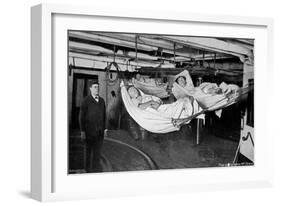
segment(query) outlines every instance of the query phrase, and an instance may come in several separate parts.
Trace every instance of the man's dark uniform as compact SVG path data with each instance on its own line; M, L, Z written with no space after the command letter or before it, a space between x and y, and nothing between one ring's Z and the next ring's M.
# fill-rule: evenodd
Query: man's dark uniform
M84 131L86 135L86 172L100 172L101 170L100 159L100 155L103 141L104 137L105 121L105 113L106 113L104 100L100 97L98 97L98 101L94 99L94 97L90 94L84 99L80 108L80 112L79 116L80 126L81 131Z

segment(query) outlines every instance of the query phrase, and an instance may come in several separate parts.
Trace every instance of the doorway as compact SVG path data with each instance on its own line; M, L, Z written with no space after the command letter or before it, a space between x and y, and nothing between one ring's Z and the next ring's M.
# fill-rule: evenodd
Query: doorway
M74 73L73 76L73 84L72 97L72 101L71 120L69 125L70 127L70 131L74 131L79 129L80 128L79 123L79 114L81 105L83 100L86 96L90 94L89 85L89 83L93 80L98 80L98 75L93 75L77 73Z

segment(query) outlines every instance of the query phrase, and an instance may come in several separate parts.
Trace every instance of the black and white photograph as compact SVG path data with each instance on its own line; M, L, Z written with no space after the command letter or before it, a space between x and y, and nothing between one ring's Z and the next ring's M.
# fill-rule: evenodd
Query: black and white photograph
M248 38L238 38L138 33L127 33L79 30L68 30L68 50L67 54L68 68L68 101L68 170L68 174L156 170L198 168L252 166L255 164L254 142L254 56L255 40Z
M281 13L278 1L261 1L257 2L238 0L227 3L223 0L204 1L193 1L177 0L173 1L91 0L28 1L13 0L2 2L1 63L2 72L1 87L2 128L1 167L1 205L37 206L43 202L47 205L57 203L62 206L76 206L81 203L85 206L136 206L153 205L167 206L194 205L198 206L281 205L281 137L279 105L281 101L281 66L279 45L281 45Z

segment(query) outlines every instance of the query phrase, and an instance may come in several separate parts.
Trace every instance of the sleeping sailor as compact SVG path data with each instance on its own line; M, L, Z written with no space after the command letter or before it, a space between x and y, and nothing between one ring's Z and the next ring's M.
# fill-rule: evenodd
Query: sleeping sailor
M133 86L128 87L128 93L131 98L134 105L138 107L143 110L148 110L152 108L153 109L158 111L159 112L164 113L168 116L175 118L184 118L188 117L192 115L197 111L199 107L196 101L193 100L193 98L186 97L178 100L177 101L170 104L163 104L163 103L160 98L158 98L154 96L143 94L142 96L139 90Z
M222 82L219 86L215 83L205 82L201 83L198 87L194 87L191 79L188 72L186 71L184 71L185 73L181 75L182 74L177 75L176 78L175 82L180 86L186 90L192 95L199 92L203 92L203 93L212 95L221 94L226 94L238 92L239 88L237 85L231 84L227 85L226 83Z

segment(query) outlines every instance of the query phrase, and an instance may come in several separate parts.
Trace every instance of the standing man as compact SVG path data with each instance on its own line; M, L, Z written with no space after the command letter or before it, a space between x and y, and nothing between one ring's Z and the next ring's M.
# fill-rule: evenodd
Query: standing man
M102 168L100 162L101 150L103 142L104 136L106 113L105 104L104 100L99 95L99 85L98 81L91 81L89 85L90 93L83 101L80 110L79 118L81 133L81 138L85 141L86 145L86 172L101 172Z

